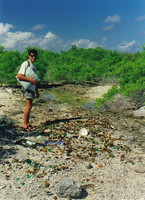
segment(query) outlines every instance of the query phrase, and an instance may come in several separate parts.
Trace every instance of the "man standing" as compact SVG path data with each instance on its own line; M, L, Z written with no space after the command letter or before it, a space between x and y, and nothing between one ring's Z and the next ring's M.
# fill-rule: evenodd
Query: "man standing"
M39 95L37 87L37 81L35 79L27 77L26 75L26 71L29 66L35 73L36 71L36 66L34 65L35 59L36 61L37 55L38 55L36 50L34 49L30 49L28 53L28 60L23 62L21 65L19 72L18 70L17 78L21 80L30 82L33 89L34 90L29 89L25 90L24 95L24 96L26 100L26 106L24 112L24 117L23 128L27 131L31 131L36 129L35 127L31 125L29 121L31 109L32 109L33 99L34 99L40 96Z

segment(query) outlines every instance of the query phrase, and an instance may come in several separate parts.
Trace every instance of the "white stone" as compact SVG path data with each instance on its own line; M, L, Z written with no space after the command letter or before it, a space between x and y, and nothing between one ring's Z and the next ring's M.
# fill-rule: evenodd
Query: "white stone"
M138 110L134 111L134 116L140 117L141 116L145 117L145 106L142 107Z

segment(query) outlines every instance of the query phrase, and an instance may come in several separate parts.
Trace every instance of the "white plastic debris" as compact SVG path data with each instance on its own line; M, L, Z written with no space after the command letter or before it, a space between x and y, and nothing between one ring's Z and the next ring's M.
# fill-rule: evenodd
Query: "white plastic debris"
M51 129L47 128L49 129L45 129L44 132L46 133L50 133L51 131Z
M7 88L5 89L9 94L13 94L13 93L12 89Z
M86 128L82 128L79 132L79 138L82 137L87 137L88 135L88 130Z

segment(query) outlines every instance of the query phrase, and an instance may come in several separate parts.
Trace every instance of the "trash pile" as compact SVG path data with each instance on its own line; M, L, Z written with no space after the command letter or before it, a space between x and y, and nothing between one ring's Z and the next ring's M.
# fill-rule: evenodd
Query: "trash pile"
M117 154L121 154L120 161L125 156L124 154L131 151L124 136L118 137L114 137L115 128L112 126L107 118L100 117L99 115L97 116L86 115L85 118L79 118L67 120L61 120L58 122L47 122L39 127L34 132L35 137L27 138L23 138L16 141L15 145L23 145L23 146L35 149L40 152L45 152L49 158L54 157L57 159L61 159L65 157L65 159L70 160L75 160L75 162L79 160L91 162L97 162L99 156L103 159L107 159L115 157ZM55 170L60 171L65 167L55 165Z
M101 199L102 192L106 187L109 187L107 176L111 176L118 184L122 179L121 173L124 173L124 165L134 166L136 161L128 157L128 154L130 154L131 150L128 144L128 139L122 135L118 136L116 133L116 129L110 122L108 118L100 114L93 114L93 112L85 112L79 117L68 118L51 121L47 121L39 126L35 131L27 132L22 131L22 129L14 127L14 125L11 120L5 118L1 119L1 134L8 139L8 136L15 139L9 141L13 143L14 152L8 152L9 148L9 145L4 145L5 151L8 155L4 157L1 167L1 176L3 183L0 182L1 192L7 199L32 199L39 200L42 196L46 199L58 199L59 196L63 198L79 198L79 196L83 197L89 200L95 199L96 191L100 191L97 197ZM142 168L138 168L134 173L141 173ZM10 194L9 187L11 187L13 192L12 196L7 196ZM114 159L115 164L110 166L110 162L113 162ZM114 189L113 194L117 194ZM92 198L88 198L90 194ZM111 174L110 170L114 172ZM11 130L13 134L10 133Z

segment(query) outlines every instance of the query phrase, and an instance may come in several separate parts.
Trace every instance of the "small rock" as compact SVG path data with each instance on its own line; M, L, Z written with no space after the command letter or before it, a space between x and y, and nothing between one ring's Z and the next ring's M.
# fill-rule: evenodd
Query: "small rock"
M63 178L65 179L61 179L57 184L55 188L55 191L58 196L66 198L78 198L82 195L83 189L80 183L75 181L75 180L68 178Z
M50 183L47 181L46 180L44 184L46 188L50 186Z
M91 163L87 162L86 164L85 162L85 168L87 169L91 169L92 167Z
M145 168L139 168L141 169L136 169L135 172L140 173L145 173Z
M134 116L137 117L142 117L140 116L145 117L145 106L144 106L142 107L138 110L134 111Z

